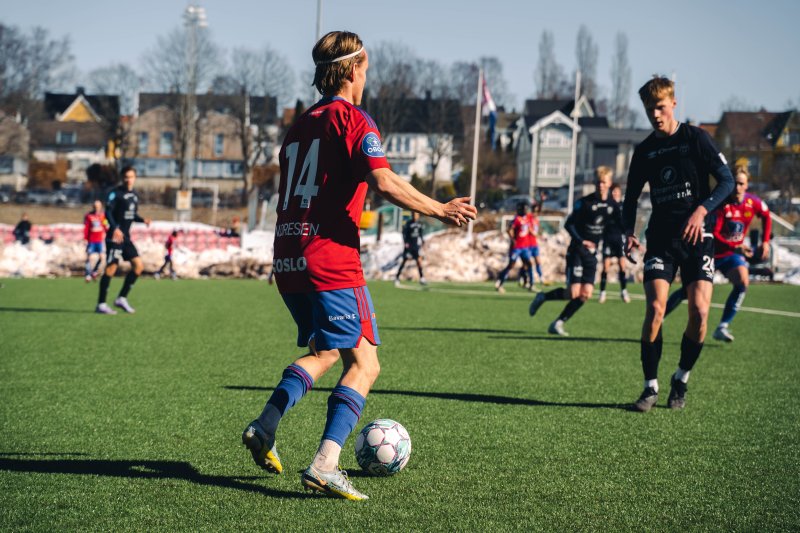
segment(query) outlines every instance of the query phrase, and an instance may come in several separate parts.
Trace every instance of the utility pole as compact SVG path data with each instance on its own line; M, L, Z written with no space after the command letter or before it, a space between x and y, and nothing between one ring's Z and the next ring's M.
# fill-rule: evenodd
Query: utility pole
M317 7L316 30L316 38L315 42L318 42L321 37L322 17L323 0L317 0Z
M574 191L575 183L575 175L577 168L576 164L578 133L580 129L578 122L580 117L579 102L580 94L581 72L577 69L575 86L574 103L572 113L572 141L570 167L569 182L567 204L567 214L571 213L573 208Z

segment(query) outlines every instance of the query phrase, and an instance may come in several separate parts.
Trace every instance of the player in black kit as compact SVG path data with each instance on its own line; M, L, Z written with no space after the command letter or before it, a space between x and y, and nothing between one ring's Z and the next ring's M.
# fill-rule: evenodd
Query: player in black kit
M562 326L592 295L597 267L597 248L609 220L614 219L621 224L620 206L608 197L613 173L612 169L606 166L601 166L596 169L596 192L586 196L577 201L572 212L565 221L565 228L572 237L567 253L566 275L568 288L558 288L545 293L539 293L529 306L529 314L533 317L544 302L552 300L569 300L563 311L548 329L549 333L564 336L569 336Z
M626 267L626 260L624 251L625 243L625 238L623 229L620 223L621 219L613 218L607 222L603 238L603 262L600 280L600 288L599 303L605 303L606 299L606 295L607 273L611 266L612 259L616 259L618 263L618 278L620 286L620 297L626 303L630 303L630 297L627 290ZM622 192L619 184L613 184L610 190L610 194L612 198L617 204L621 204L622 196Z
M635 410L648 412L658 401L657 369L662 352L662 325L669 289L678 269L688 296L689 314L681 345L680 360L676 372L672 375L668 406L673 409L683 409L689 375L701 352L706 332L714 269L713 238L704 220L733 190L734 180L724 158L705 131L680 122L673 116L676 104L673 81L662 77L654 77L638 90L653 131L636 149L631 162L623 211L627 253L640 245L634 231L638 199L645 184L649 184L653 211L646 231L647 249L644 259L644 285L647 304L641 339L641 361L645 379L644 390L634 405ZM708 174L714 175L716 187L710 190Z
M127 296L131 288L143 270L143 263L130 237L130 228L133 222L143 222L149 226L151 219L144 219L138 215L138 196L133 190L136 177L136 173L133 167L127 166L121 170L124 183L112 189L108 196L106 204L106 218L109 224L106 243L107 256L106 261L106 268L100 282L98 302L96 312L102 314L117 314L106 303L108 289L111 279L115 274L120 260L131 262L131 269L126 276L123 286L114 304L128 313L136 312L127 301Z
M402 229L402 233L404 242L404 249L401 264L397 272L395 280L395 286L400 285L400 277L405 266L407 259L411 258L415 260L419 274L419 281L422 286L427 284L424 276L420 256L420 249L423 243L423 226L419 219L419 213L412 211L411 218L407 220Z

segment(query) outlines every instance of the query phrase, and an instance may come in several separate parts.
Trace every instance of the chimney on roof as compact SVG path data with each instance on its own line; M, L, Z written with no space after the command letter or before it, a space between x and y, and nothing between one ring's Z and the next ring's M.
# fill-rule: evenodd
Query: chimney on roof
M85 95L85 88L82 86L77 86L76 89L76 93L79 95Z
M426 90L425 93L425 99L427 100L431 100L432 94L431 90Z

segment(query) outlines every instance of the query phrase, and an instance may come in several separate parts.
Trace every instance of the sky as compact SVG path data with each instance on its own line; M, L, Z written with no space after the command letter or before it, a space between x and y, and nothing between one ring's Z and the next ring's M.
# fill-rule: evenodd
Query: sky
M654 72L675 77L679 119L700 122L717 122L724 102L734 97L752 107L776 111L786 110L790 101L800 106L800 30L800 0L674 0L670 1L630 0L500 0L486 1L464 0L322 0L322 32L344 29L358 33L367 46L383 41L403 43L423 59L433 59L445 64L493 56L502 61L506 81L515 98L505 106L520 109L524 99L535 96L534 73L541 33L549 29L555 38L556 58L566 72L574 72L576 36L581 23L588 28L599 48L597 71L600 96L610 96L611 63L616 33L627 34L631 81L631 108L640 108L635 92ZM121 62L141 71L143 53L155 46L157 37L179 25L188 0L135 0L123 2L104 0L0 0L0 22L26 29L41 25L55 37L70 36L77 67L83 72ZM311 51L316 38L317 0L194 0L205 9L213 38L224 48L246 47L256 49L266 44L283 54L298 74L312 68ZM639 126L647 124L641 115Z

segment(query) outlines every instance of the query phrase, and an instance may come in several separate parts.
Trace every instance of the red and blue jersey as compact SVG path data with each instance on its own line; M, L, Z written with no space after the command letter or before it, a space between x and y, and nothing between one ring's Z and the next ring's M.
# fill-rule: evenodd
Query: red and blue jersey
M527 215L529 227L529 247L538 247L537 235L539 232L540 225L539 220L537 216L530 211Z
M527 248L531 246L530 241L531 229L530 220L527 215L517 215L512 223L512 231L514 236L513 240L512 249Z
M173 250L175 241L176 241L176 237L170 234L167 239L165 243L165 247L166 249L167 255L172 255Z
M89 243L102 243L105 238L106 232L108 228L108 223L104 213L89 212L85 215L84 222L84 239Z
M769 242L771 230L771 220L769 210L765 202L753 194L746 193L741 203L732 202L724 204L715 211L715 223L713 232L715 240L715 258L722 258L735 253L736 249L742 245L754 218L758 217L762 220L763 230L763 242Z
M373 170L390 167L383 151L377 125L367 113L340 97L326 97L305 112L289 130L281 148L279 158L281 171L275 235L273 267L280 293L317 292L357 287L365 284L360 259L359 223L367 190L366 176Z

